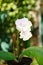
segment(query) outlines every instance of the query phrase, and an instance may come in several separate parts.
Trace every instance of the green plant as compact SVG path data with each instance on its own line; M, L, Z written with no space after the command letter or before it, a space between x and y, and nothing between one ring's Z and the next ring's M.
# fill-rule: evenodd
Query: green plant
M37 61L39 65L43 65L43 48L39 47L30 47L26 49L20 54L19 59L20 59L24 56L31 58L35 58ZM15 60L17 58L13 57L15 56L10 53L1 51L0 54L0 59L9 60Z
M33 58L34 57L37 61L39 63L39 65L43 65L43 61L42 60L43 60L43 49L39 47L30 47L30 40L27 40L27 38L29 37L29 34L32 34L30 33L30 29L26 27L25 29L24 29L25 26L21 28L24 28L22 30L24 29L26 31L26 33L24 31L21 31L21 29L20 29L20 31L17 30L15 26L15 22L17 19L20 19L25 17L28 18L30 21L31 17L29 13L31 10L34 10L34 9L36 5L35 5L37 0L0 0L0 45L2 45L2 43L3 43L3 45L2 48L4 48L4 49L2 49L3 51L0 51L0 59L4 59L4 60L14 60L17 59L18 56L18 61L21 60L22 56L24 56L25 55L28 56L28 57ZM8 49L9 49L10 46L12 46L12 51L14 53L8 52L9 51ZM11 39L14 41L11 43L9 42L9 37ZM27 33L28 35L26 35L26 39L25 36L22 33L25 33L26 34ZM19 38L20 35L22 36ZM6 49L8 50L5 52ZM29 29L29 31L27 29ZM24 52L22 52L23 50ZM8 41L5 41L8 40ZM7 43L4 42L7 42ZM24 49L25 49L25 52ZM29 34L28 33L29 32ZM20 33L20 35L19 34ZM20 39L20 38L22 38ZM24 39L22 40L22 39ZM3 42L1 43L1 42ZM7 44L7 43L9 43ZM3 47L3 46L5 46ZM26 30L25 29L26 29ZM24 41L23 40L24 40ZM25 40L26 40L26 41ZM6 48L7 47L7 48ZM27 47L28 47L28 48ZM27 48L27 49L26 49ZM21 52L22 52L22 53ZM21 54L21 55L20 55Z
M21 53L20 57L26 55L28 57L33 58L34 57L37 61L39 65L43 65L43 48L39 47L30 47L28 48L24 51Z

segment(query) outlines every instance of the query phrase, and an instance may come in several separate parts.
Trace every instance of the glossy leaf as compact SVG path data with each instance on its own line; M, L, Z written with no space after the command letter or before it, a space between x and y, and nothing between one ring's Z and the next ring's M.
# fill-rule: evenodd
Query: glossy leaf
M39 47L31 47L27 48L25 51L24 50L20 56L21 57L25 55L32 58L33 57L36 59L39 65L43 65L43 48Z

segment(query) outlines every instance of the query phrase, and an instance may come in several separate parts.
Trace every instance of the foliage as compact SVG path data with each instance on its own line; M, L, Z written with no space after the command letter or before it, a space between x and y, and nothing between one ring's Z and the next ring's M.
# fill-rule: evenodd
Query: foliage
M37 61L39 65L43 65L43 48L39 47L30 47L26 49L21 53L20 57L19 55L19 59L20 59L24 56L32 58L35 58ZM15 60L16 59L13 54L6 52L0 51L0 59L9 60Z
M19 17L19 19L25 17L29 19L31 18L30 14L28 13L35 8L35 6L36 0L31 0L33 1L29 0L3 0L5 1L1 0L0 1L0 45L1 43L1 42L5 42L10 45L10 39L11 39L13 34L15 34L18 38L18 33L15 26L15 22ZM20 46L22 42L24 42L19 39L19 41L20 43L21 41ZM29 43L25 46L30 45ZM15 39L15 38L14 37L14 39ZM7 41L6 42L6 40L7 40ZM16 39L16 41L17 41L17 40ZM14 43L14 42L13 41L13 43ZM27 42L26 41L26 43L27 43ZM16 44L16 43L15 42L15 44ZM23 43L23 45L24 45L24 44ZM14 45L13 44L13 46L14 46ZM9 47L10 47L10 46L9 45Z
M24 56L25 55L31 58L33 58L34 57L37 61L39 65L43 65L43 48L39 47L30 47L28 48L21 53L20 57Z
M13 54L8 52L0 51L0 59L8 60L12 60L16 59Z
M38 47L29 47L30 46L30 41L29 40L25 42L25 41L21 40L18 37L19 36L19 32L16 30L16 27L15 27L15 22L19 18L19 19L24 17L28 18L30 21L31 17L29 13L31 10L34 10L35 7L36 5L36 2L37 0L0 0L0 45L1 45L1 43L3 41L3 42L7 42L9 44L9 47L10 47L10 44L9 43L11 42L9 42L11 38L13 39L13 44L12 44L13 51L12 52L14 52L16 50L17 53L16 54L14 53L16 55L17 54L19 56L20 53L18 53L19 50L20 52L26 48L27 48L23 53L21 53L21 57L22 55L26 55L32 58L35 57L36 60L37 60L38 63L39 63L39 65L43 65L43 49ZM9 53L9 52L0 51L0 59L4 59L4 60L15 60L15 56L12 53ZM29 48L27 48L28 46ZM13 36L14 33L14 36ZM14 44L14 43L16 43ZM23 43L25 43L23 44ZM18 46L18 45L20 45ZM15 47L17 47L15 48ZM13 36L13 37L12 37ZM17 37L17 38L16 37ZM6 45L5 46L6 46ZM17 45L17 46L16 45ZM21 48L22 47L22 48Z

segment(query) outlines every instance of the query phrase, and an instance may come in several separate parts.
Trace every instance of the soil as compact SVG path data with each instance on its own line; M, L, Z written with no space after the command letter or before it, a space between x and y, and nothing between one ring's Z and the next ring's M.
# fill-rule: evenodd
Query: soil
M32 59L27 57L23 57L19 62L12 60L7 61L7 64L10 65L30 65L32 63Z

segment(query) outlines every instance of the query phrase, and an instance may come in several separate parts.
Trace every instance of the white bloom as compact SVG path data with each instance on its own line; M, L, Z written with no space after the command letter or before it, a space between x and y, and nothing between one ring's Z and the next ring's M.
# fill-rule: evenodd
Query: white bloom
M29 28L33 25L32 24L30 21L29 22L27 18L23 18L21 19L17 19L15 23L16 25L17 30L22 31L23 30L27 30L27 28L30 32L31 28Z
M20 38L24 40L25 41L29 39L29 37L30 39L32 35L30 31L31 31L31 28L32 24L30 20L29 22L27 18L23 18L21 19L17 19L15 23L16 25L17 30L20 31Z
M27 31L21 31L20 35L20 39L23 39L25 41L31 38L32 36L31 32Z
M5 42L2 42L1 45L2 50L8 52L9 46L10 45Z

